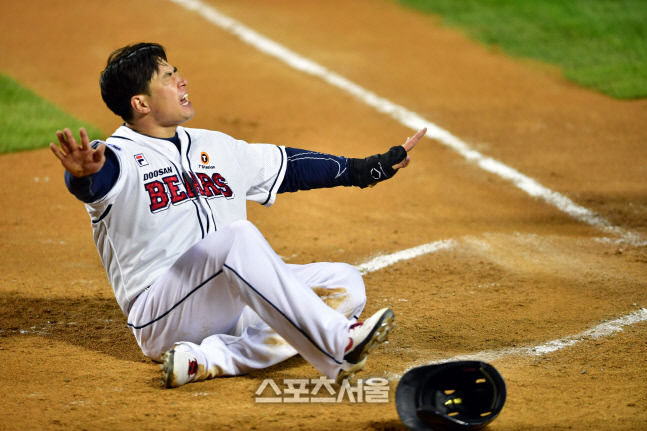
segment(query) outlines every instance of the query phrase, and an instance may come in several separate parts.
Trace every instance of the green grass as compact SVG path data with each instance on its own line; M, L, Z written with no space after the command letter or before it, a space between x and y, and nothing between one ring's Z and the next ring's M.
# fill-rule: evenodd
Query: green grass
M488 45L495 45L512 56L530 58L553 64L560 68L566 78L579 84L617 98L647 98L647 0L396 0L404 5L441 16L446 25L459 28L469 36Z
M630 99L647 97L647 0L396 0L404 5L441 16L447 25L460 28L468 35L488 45L497 46L513 56L535 59L559 66L567 79L614 97ZM103 136L98 129L74 118L0 73L0 153L41 148L56 140L55 131L63 127L69 127L76 133L81 126L85 126L92 140Z
M6 76L0 74L0 154L23 150L29 150L48 146L50 142L57 142L55 132L64 127L69 127L78 137L78 129L82 126L86 128L91 139L98 139L102 134L97 128L76 119Z

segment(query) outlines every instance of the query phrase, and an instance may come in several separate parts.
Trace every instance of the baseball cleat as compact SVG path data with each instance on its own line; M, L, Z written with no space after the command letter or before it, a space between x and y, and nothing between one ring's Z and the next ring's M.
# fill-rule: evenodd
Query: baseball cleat
M173 388L181 386L192 381L196 375L198 368L198 362L194 355L190 352L177 350L176 347L166 352L163 357L163 363L160 367L162 371L162 384L167 388Z
M342 368L337 376L336 383L341 384L343 380L353 378L355 374L364 368L368 354L378 345L386 340L389 332L395 325L395 316L392 310L385 308L380 310L365 321L351 325L349 332L349 343L346 349Z

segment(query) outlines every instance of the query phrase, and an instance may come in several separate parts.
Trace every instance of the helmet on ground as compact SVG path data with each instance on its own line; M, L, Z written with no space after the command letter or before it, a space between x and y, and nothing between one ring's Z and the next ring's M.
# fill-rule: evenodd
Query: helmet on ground
M395 397L398 414L403 423L410 429L415 431L468 430L476 430L484 427L495 419L503 407L506 397L506 389L504 379L492 365L479 361L456 361L418 367L407 371L398 383Z

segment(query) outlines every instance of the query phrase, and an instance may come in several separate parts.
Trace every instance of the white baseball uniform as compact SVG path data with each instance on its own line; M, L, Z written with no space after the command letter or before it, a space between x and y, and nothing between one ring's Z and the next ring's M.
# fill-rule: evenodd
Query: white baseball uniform
M349 319L358 319L366 300L362 276L351 266L339 263L322 263L306 265L289 265L282 261L255 227L246 220L246 201L251 200L267 206L272 205L286 170L286 148L267 144L249 144L218 132L179 127L180 150L169 140L148 137L123 126L105 141L119 162L119 177L106 196L85 205L92 221L94 239L116 297L141 348L148 357L158 361L164 353L178 343L195 354L199 364L198 379L223 375L235 375L272 365L298 353L329 378L335 378L339 371L348 339Z

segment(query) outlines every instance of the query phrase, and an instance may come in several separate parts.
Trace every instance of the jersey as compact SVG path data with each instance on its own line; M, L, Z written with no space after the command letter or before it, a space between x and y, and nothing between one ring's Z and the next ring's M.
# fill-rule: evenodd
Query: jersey
M143 135L123 125L106 142L107 148L116 155L119 163L119 178L106 195L94 202L85 204L91 219L94 241L121 309L127 314L133 300L171 266L188 249L209 234L235 221L247 219L246 201L250 200L268 206L273 204L286 170L285 147L267 144L250 144L219 132L179 127L180 150L169 141Z

